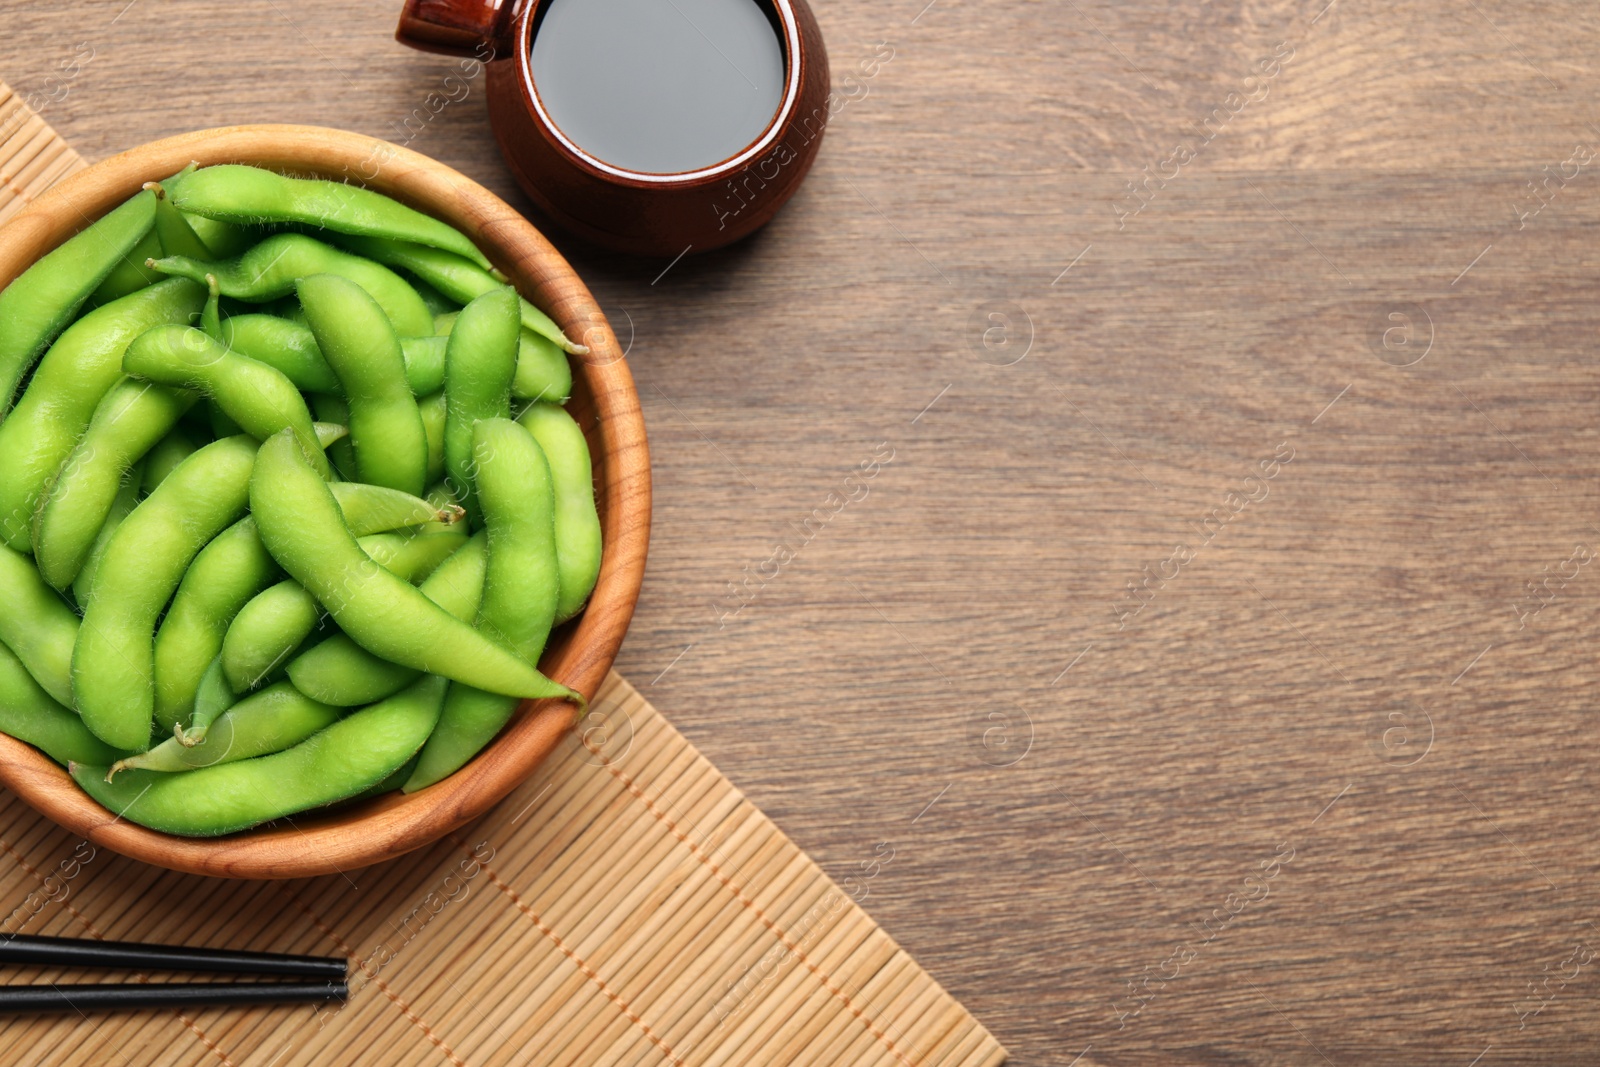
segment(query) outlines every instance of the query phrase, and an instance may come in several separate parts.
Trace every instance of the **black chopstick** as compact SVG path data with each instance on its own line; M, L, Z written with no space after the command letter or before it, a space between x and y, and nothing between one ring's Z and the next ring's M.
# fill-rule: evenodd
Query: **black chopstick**
M348 986L343 982L269 982L265 983L150 983L17 986L0 986L0 1013L19 1013L53 1011L77 1011L85 1013L93 1010L230 1006L280 1002L321 1002L348 999Z
M345 981L347 964L343 958L292 955L16 934L0 936L0 964L28 964L46 966L78 966L119 969L177 970L304 978L325 983Z

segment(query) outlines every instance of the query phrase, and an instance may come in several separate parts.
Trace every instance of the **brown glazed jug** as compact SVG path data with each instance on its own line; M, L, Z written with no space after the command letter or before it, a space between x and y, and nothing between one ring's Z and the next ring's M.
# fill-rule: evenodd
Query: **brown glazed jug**
M406 0L396 35L403 44L425 51L485 59L489 114L499 146L517 181L535 203L564 228L603 247L636 254L674 257L721 247L750 234L770 220L796 190L812 164L829 117L829 71L820 29L805 0L757 0L776 32L783 55L784 83L778 108L760 137L732 157L696 170L666 174L630 170L599 160L562 133L550 118L533 79L531 59L540 10L552 0Z

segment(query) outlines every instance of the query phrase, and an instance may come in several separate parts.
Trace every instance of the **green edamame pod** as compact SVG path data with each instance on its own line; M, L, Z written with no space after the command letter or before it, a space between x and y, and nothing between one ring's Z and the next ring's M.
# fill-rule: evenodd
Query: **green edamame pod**
M323 613L315 600L296 580L284 580L258 593L241 608L227 629L221 648L222 671L232 691L242 693L255 689L283 664L317 627Z
M281 572L264 547L252 519L246 516L222 532L197 554L184 576L156 632L154 647L155 719L159 731L166 732L191 716L201 675L222 650L223 639L236 615L255 595L281 577Z
M298 692L287 682L278 682L238 701L212 721L202 736L188 745L192 734L170 738L146 752L113 762L107 773L110 779L122 771L139 769L169 773L188 771L277 752L290 748L338 720L340 710L311 700Z
M444 390L435 393L418 401L419 412L422 417L427 444L427 461L425 480L431 484L445 477L445 429L447 417L447 400Z
M347 482L354 482L356 475L355 455L348 432L349 408L343 398L335 395L318 393L311 396L311 408L318 419L345 425L346 433L343 438L333 443L325 450L331 464L338 477Z
M0 415L9 410L18 383L53 338L63 328L124 255L153 227L155 204L154 194L142 191L39 259L0 292ZM432 332L432 315L427 315L427 325L416 330L417 334Z
M87 303L98 306L126 296L165 279L164 275L148 266L149 260L163 255L159 239L153 227L123 257L119 259L105 278L91 294Z
M363 649L344 634L335 634L301 653L291 661L286 672L298 688L321 701L343 707L363 705L390 696L415 680L421 672L389 662ZM433 571L421 585L422 593L456 618L468 622L475 617L482 597L487 559L487 539L481 531Z
M187 732L181 723L174 725L173 732L177 741L183 745L190 746L200 743L204 738L209 726L215 719L237 703L237 697L225 675L220 653L210 663L200 677L193 703L193 709L189 717L189 728Z
M436 531L409 531L405 533L381 533L358 538L358 542L369 557L387 570L413 584L422 580L466 543L468 536L464 531L447 529Z
M517 420L534 435L549 464L555 491L555 534L562 586L557 608L557 623L567 621L580 611L595 586L600 569L602 550L601 528L595 502L590 453L581 429L563 407L535 402Z
M132 340L155 325L186 322L200 306L201 290L186 279L168 279L87 313L62 332L42 358L15 408L0 426L0 536L19 552L31 550L30 522L46 485L59 469L90 422L98 402L122 378L122 355Z
M161 183L151 182L142 187L156 196L154 227L164 256L186 256L199 259L209 259L213 254L193 229L186 218L172 203Z
M117 495L125 473L174 427L181 415L196 401L196 395L125 380L114 387L97 405L89 426L56 476L33 520L34 559L47 582L59 590L68 588L80 570Z
M312 424L312 417L299 390L281 371L228 349L199 330L186 326L170 325L147 330L130 345L123 359L123 369L130 375L173 388L194 390L208 397L246 433L262 441L287 427L301 442L314 467L326 478L330 470Z
M345 529L330 491L309 466L292 436L278 435L262 446L251 485L251 505L263 538L276 560L324 605L344 633L367 651L398 664L508 695L568 698L585 706L583 695L546 678L511 652L448 613L421 592L373 562ZM296 683L308 695L319 696Z
M535 333L524 325L520 331L516 373L512 381L511 394L514 398L564 404L571 395L573 380L572 368L565 352L557 343ZM458 315L456 311L435 316L435 331L438 336L448 336Z
M331 445L348 438L348 427L341 424L319 421L313 422L313 428L319 447L326 451Z
M39 749L58 763L73 761L105 762L118 758L118 752L95 737L76 714L55 700L43 689L9 648L0 644L0 731Z
M359 482L335 482L330 485L345 522L352 534L358 537L432 523L455 524L465 515L462 508L448 501L438 503L395 490Z
M209 444L184 461L117 529L102 559L72 658L72 681L78 709L91 731L111 745L131 752L148 749L154 713L153 645L157 616L172 596L196 554L216 535L243 516L248 504L251 473L256 461L255 441L242 435ZM314 479L316 474L307 462L303 469Z
M157 259L151 265L159 272L187 277L203 284L206 274L216 275L222 295L259 304L292 294L296 280L316 274L334 274L350 280L366 291L383 309L398 334L421 337L432 332L432 317L423 301L405 281L385 266L341 251L303 234L285 233L268 237L235 258L209 262L180 256Z
M505 281L482 267L449 252L401 241L348 236L338 238L340 244L366 259L408 271L463 306L481 295L504 285ZM521 322L532 332L553 342L567 352L582 355L588 352L587 347L570 341L550 317L524 299L519 301Z
M328 365L310 328L272 315L248 314L229 317L221 322L219 339L229 348L281 370L298 388L308 392L337 393L341 388L337 377ZM437 336L399 338L406 377L413 393L420 396L437 391L444 383L446 338Z
M473 460L488 542L488 556L484 592L475 625L532 663L537 663L554 621L560 586L553 515L554 493L549 467L538 444L526 429L506 418L477 422L473 434ZM516 710L519 700L456 683L449 688L439 723L422 750L416 769L403 789L410 793L454 773L494 738Z
M208 251L207 259L226 259L242 253L259 239L259 234L250 228L191 214L184 214L183 218ZM161 253L155 252L149 258L158 258Z
M350 440L354 451L358 480L418 494L424 490L427 459L427 440L423 422L405 376L403 358L395 332L379 305L361 287L337 275L321 274L301 279L295 286L320 350L339 379L349 413Z
M141 488L144 495L148 495L181 463L201 447L204 442L200 441L181 422L176 425L152 447L144 458Z
M80 605L85 604L89 597L100 560L115 530L137 504L140 498L143 475L143 463L133 465L124 477L119 490L84 563L71 585L74 601Z
M446 360L444 451L445 475L448 486L467 509L470 522L479 523L473 467L473 426L480 420L509 417L510 385L515 369L519 328L515 292L505 287L479 296L462 310L449 337Z
M491 265L470 239L447 224L408 207L384 195L361 187L322 179L295 179L261 168L239 165L221 165L202 168L183 178L174 195L177 207L186 212L242 224L296 222L340 233L400 239L456 252L486 269Z
M117 816L150 828L188 836L213 836L242 830L267 821L356 795L388 777L419 749L436 722L447 683L430 675L388 700L354 712L286 751L177 774L135 770L119 774L114 782L105 782L106 766L73 763L68 770L88 794Z
M6 607L0 614L0 640L14 652L29 672L54 700L69 707L75 706L71 676L71 659L80 629L78 616L55 591L46 584L27 556L0 545L0 603Z

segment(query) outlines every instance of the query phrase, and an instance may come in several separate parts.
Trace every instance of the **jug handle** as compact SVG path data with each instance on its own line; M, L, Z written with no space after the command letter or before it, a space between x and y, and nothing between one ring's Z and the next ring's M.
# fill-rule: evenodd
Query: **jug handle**
M485 62L512 54L512 27L515 21L516 0L405 0L395 36L401 43L422 51L452 55L471 56Z

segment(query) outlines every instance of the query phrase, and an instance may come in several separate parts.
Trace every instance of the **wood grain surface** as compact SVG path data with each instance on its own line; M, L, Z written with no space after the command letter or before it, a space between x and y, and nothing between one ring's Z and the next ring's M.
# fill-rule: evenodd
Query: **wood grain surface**
M673 264L600 255L554 233L628 343L651 435L656 510L651 565L618 669L836 879L869 877L866 909L1011 1050L1013 1064L1532 1064L1592 1062L1600 1041L1593 645L1600 609L1596 336L1600 183L1595 9L1582 4L1231 2L817 2L840 107L808 183L770 227L739 247ZM28 95L86 159L195 127L260 120L329 124L408 142L522 205L492 143L478 78L391 42L396 4L109 0L6 10L0 76ZM86 48L94 56L63 81L59 65Z

